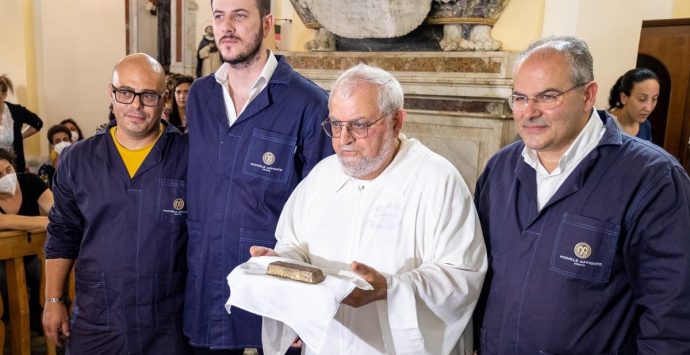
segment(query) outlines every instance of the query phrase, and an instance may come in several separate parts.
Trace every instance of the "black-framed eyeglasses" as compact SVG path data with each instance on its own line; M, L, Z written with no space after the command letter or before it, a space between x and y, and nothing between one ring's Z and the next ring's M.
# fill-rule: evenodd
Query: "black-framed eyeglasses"
M530 98L524 95L513 94L508 100L510 106L512 110L517 112L524 111L528 106L530 100L534 106L543 109L553 109L561 105L563 101L563 95L575 89L587 84L587 82L576 85L564 91L559 92L557 91L550 91L538 94L534 97Z
M323 121L322 126L327 135L332 138L339 138L342 132L342 128L345 126L349 134L358 139L366 138L368 134L368 128L374 125L386 116L384 112L378 119L370 123L362 121L338 121L327 118Z
M146 91L140 92L136 92L130 89L119 88L112 85L112 91L117 102L123 104L131 104L137 96L139 96L141 104L145 106L156 107L159 103L162 95L155 92Z

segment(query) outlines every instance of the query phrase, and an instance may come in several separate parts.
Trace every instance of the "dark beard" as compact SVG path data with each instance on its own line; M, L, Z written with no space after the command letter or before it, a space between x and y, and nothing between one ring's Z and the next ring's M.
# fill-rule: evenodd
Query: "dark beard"
M221 54L221 58L223 62L229 63L232 68L236 69L240 69L248 67L260 59L260 52L262 45L262 41L264 34L263 27L261 27L257 36L252 38L253 41L251 49L245 53L240 53L235 59L231 59L226 57Z

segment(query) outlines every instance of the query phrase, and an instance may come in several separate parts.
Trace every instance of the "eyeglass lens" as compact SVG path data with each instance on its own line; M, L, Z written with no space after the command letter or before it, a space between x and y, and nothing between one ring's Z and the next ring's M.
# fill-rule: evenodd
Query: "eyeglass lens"
M161 96L155 93L147 92L143 92L137 93L133 91L129 90L119 89L114 89L115 97L116 101L120 103L127 104L131 104L137 96L139 96L142 104L146 106L156 106L160 100Z
M328 136L334 138L338 138L341 134L344 127L349 131L347 132L356 138L366 138L368 133L368 129L369 125L365 123L361 122L351 122L331 121L327 119L323 124L324 129Z

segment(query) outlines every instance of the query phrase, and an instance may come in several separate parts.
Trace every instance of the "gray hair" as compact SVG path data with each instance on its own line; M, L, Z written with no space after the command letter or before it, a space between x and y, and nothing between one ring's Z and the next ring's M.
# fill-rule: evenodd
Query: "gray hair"
M538 40L531 43L524 51L519 54L514 66L514 71L528 58L535 55L545 58L549 57L555 54L560 54L564 56L569 63L570 71L570 79L573 84L583 84L594 80L593 67L593 60L586 42L573 36L550 36Z
M373 85L377 87L378 91L378 105L379 111L388 116L392 115L404 107L404 93L400 83L396 80L392 74L380 68L370 66L366 64L360 63L344 72L336 81L332 88L329 100L329 108L334 95L347 98L351 96L357 88L363 85Z

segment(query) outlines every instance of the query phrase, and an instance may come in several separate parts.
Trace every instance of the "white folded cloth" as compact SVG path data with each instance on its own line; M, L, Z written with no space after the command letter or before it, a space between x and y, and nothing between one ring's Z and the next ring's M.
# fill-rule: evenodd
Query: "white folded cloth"
M372 286L352 272L323 270L325 277L323 282L316 284L310 284L268 275L266 271L268 264L275 261L286 261L302 264L307 264L285 258L269 256L252 257L252 258L234 269L227 278L231 292L225 308L230 313L233 306L263 316L262 342L264 354L283 354L295 338L295 332L313 351L320 352L323 346L329 325L337 311L341 301L356 287L371 291Z

